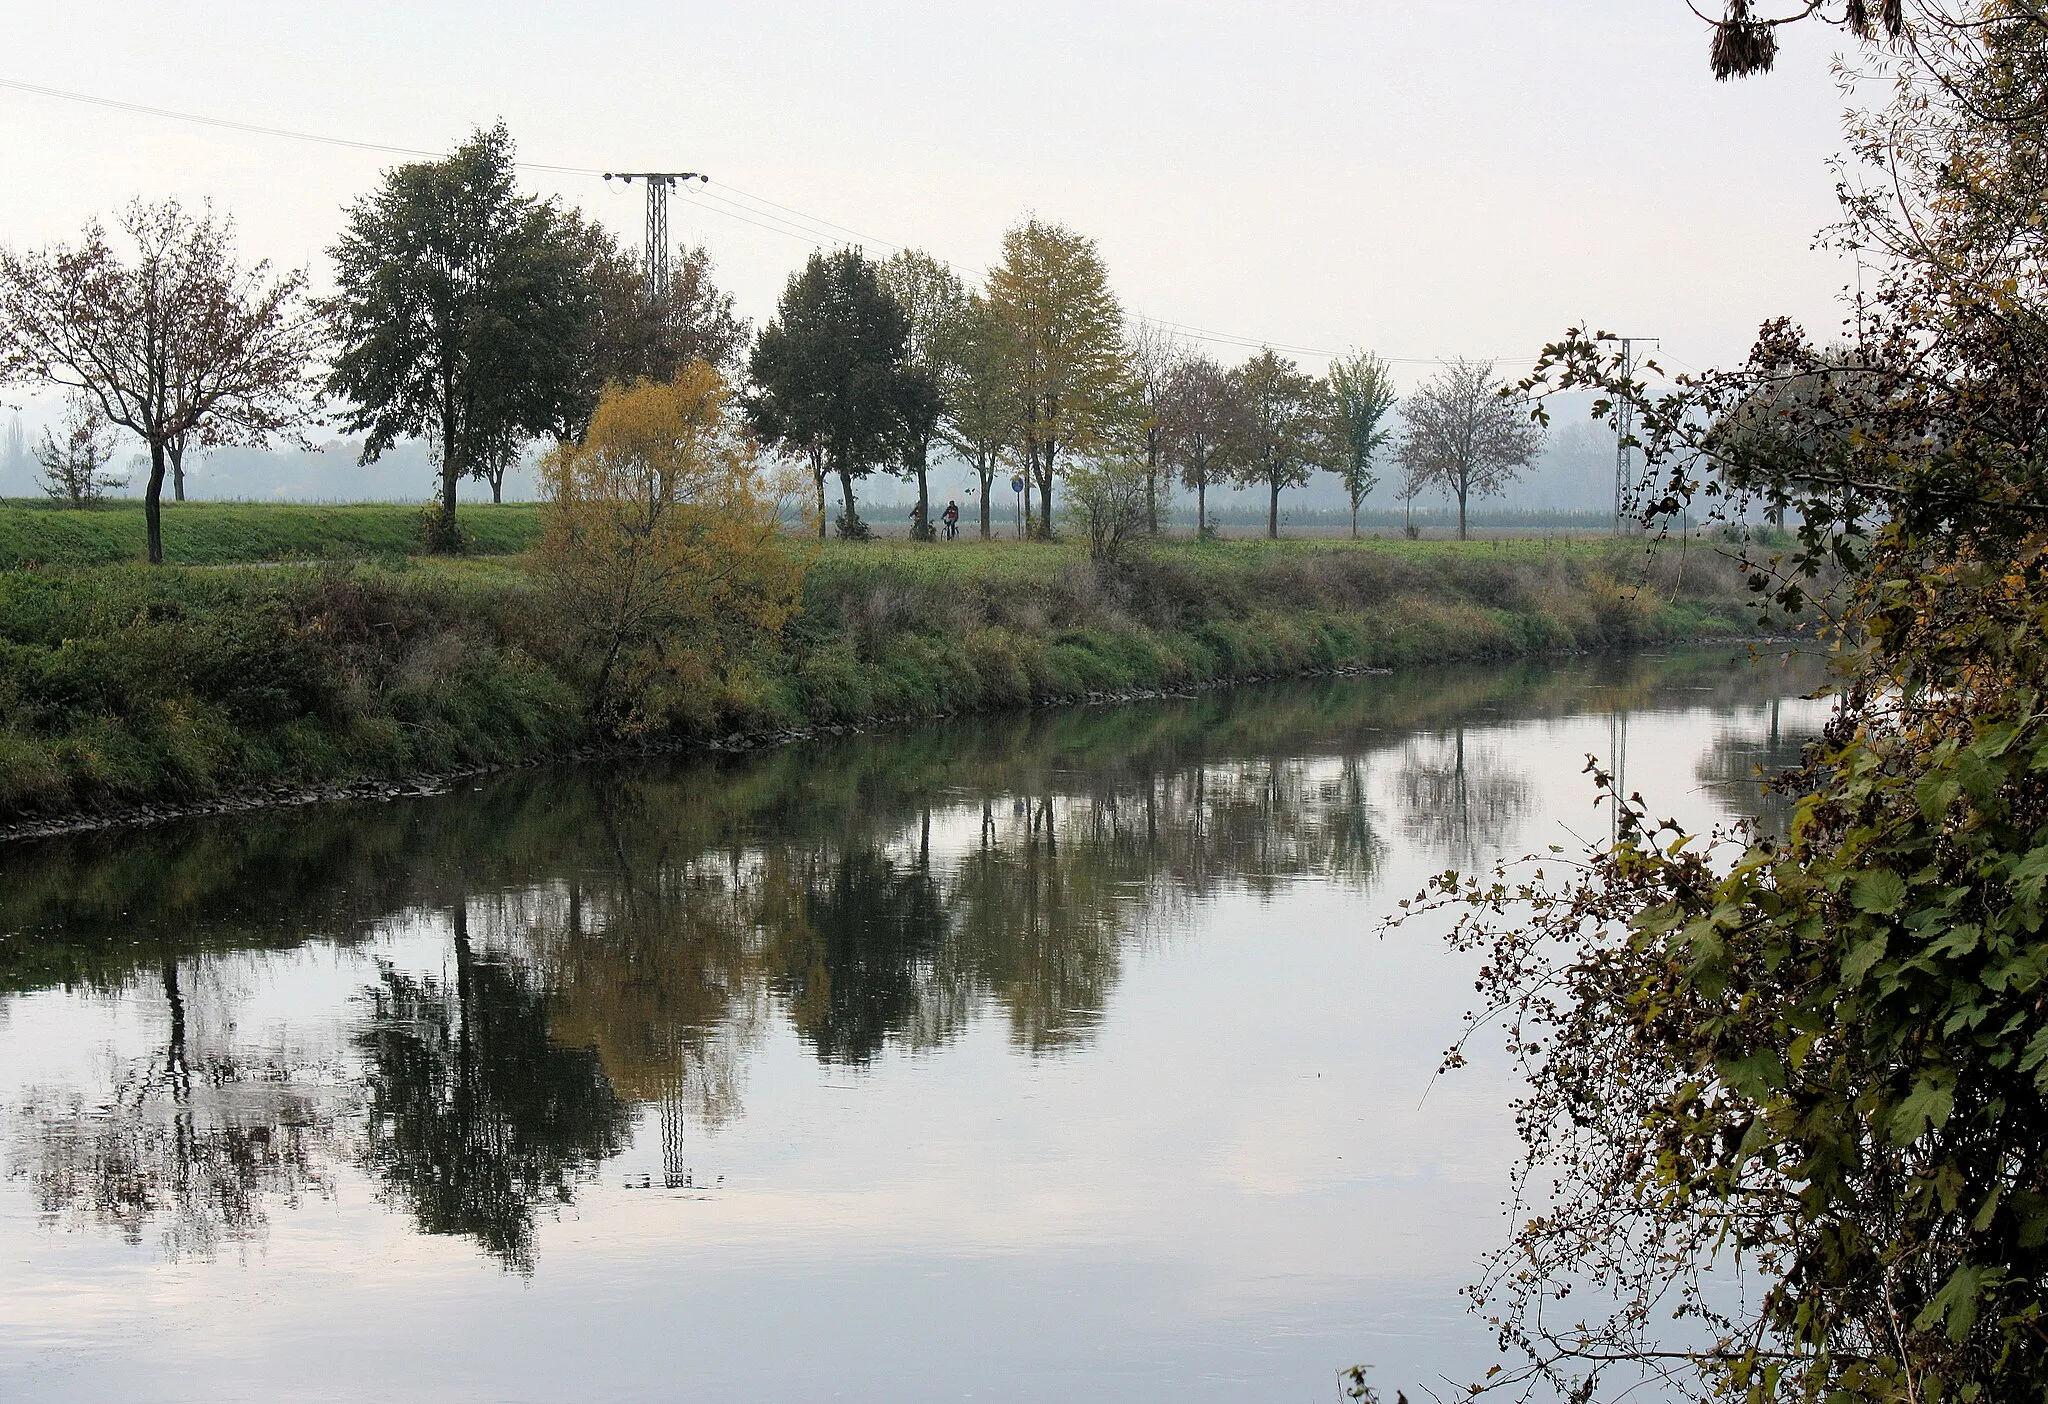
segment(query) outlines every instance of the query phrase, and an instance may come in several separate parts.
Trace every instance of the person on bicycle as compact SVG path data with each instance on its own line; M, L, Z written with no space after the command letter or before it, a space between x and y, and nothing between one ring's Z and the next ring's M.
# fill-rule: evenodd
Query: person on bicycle
M950 499L942 514L946 539L951 540L957 538L960 512L957 501Z

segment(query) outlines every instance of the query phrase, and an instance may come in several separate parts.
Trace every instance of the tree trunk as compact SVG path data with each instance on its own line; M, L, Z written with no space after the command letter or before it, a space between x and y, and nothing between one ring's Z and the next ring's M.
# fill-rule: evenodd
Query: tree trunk
M928 487L928 450L920 449L917 454L914 469L918 489L916 527L913 534L920 539L927 541L935 539L936 534L932 524Z
M1197 533L1198 541L1206 536L1208 530L1206 518L1206 474L1197 479L1197 504L1198 508Z
M182 461L184 449L184 441L180 439L169 446L174 502L183 503L186 499Z
M1148 533L1156 537L1159 533L1159 501L1158 484L1159 454L1158 433L1156 429L1148 434L1147 453L1147 507Z
M844 513L845 533L850 539L857 536L859 524L851 473L842 467L838 472L842 490Z
M457 539L455 526L457 490L460 466L455 429L443 415L439 522L432 547L436 552L452 552Z
M1350 530L1351 539L1356 540L1358 536L1357 516L1359 507L1358 499L1353 499L1351 503Z
M502 504L502 489L507 470L505 466L501 464L493 469L488 475L488 479L492 492L492 498L494 505Z
M1269 480L1269 509L1268 532L1269 539L1278 540L1278 519L1277 515L1280 486L1279 478L1275 476Z
M811 466L817 498L817 532L819 541L823 541L826 536L826 516L827 508L826 487L828 472L821 457L814 454Z
M992 536L992 508L990 499L995 478L995 462L991 459L985 464L978 464L977 469L981 487L980 498L980 536L985 540Z
M1053 484L1053 472L1056 449L1049 441L1044 448L1040 465L1039 481L1041 517L1040 529L1044 539L1051 540L1053 536L1052 518Z
M150 445L151 465L150 475L145 494L145 514L148 562L152 565L162 565L164 561L161 527L161 496L167 465L165 445L153 440Z
M1467 504L1468 490L1461 490L1457 493L1458 507L1458 539L1464 542L1467 538Z

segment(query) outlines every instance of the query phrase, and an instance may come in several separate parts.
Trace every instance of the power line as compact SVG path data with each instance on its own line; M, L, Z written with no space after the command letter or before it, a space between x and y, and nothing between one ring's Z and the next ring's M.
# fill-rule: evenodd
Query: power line
M181 111L0 77L1 89L221 129L385 154L436 159L445 152L332 136ZM687 193L696 207L761 229L810 242L815 247L836 241L822 231L831 230L864 243L900 253L907 247L724 183L719 189L771 209L755 209L700 187ZM1146 318L1193 339L1245 349L1266 348L1301 355L1336 358L1337 352L1209 330L1162 319ZM619 175L594 168L530 161L514 161L520 169L607 179ZM655 183L649 182L649 230L653 229L659 201L663 271L666 265L666 186L658 198ZM1456 358L1430 357L1382 357L1394 364L1443 365ZM985 278L988 269L938 260L951 269Z

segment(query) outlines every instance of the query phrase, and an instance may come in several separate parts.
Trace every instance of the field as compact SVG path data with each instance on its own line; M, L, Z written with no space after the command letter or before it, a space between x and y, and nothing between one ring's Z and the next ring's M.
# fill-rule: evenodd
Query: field
M501 552L450 560L407 557L401 549L415 509L186 504L166 512L192 565L54 564L0 571L0 822L200 800L253 787L304 786L536 760L612 739L591 723L590 670L520 555ZM1102 694L1352 666L1394 666L1737 634L1750 627L1739 571L1703 543L1541 540L1161 542L1119 569L1098 569L1074 543L826 543L809 569L801 613L742 666L685 696L653 724L654 741L1017 706ZM124 515L13 508L0 521L31 534L30 558L50 560L57 533L84 518L106 543ZM536 508L464 508L476 538L513 546L537 530ZM59 543L89 556L90 536Z
M166 563L189 565L400 557L418 550L421 507L407 504L296 504L190 502L164 505L163 525ZM120 498L82 510L66 510L44 500L0 499L0 570L46 565L106 565L143 559L146 539L142 503ZM525 551L539 533L539 507L529 504L464 504L458 517L479 555Z

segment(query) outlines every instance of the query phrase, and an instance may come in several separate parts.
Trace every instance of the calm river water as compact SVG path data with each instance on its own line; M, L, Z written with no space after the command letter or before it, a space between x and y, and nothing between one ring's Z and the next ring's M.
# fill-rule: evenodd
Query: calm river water
M1239 689L1182 701L972 720L731 757L533 771L404 802L279 813L0 848L0 1398L47 1400L1334 1400L1337 1368L1364 1360L1386 1390L1483 1372L1491 1344L1456 1292L1505 1229L1498 1207L1514 1154L1508 1073L1496 1060L1432 1081L1470 997L1470 969L1425 929L1380 935L1378 920L1434 870L1607 833L1582 764L1616 757L1655 810L1703 823L1760 806L1752 768L1786 765L1825 716L1813 663L1722 650Z

